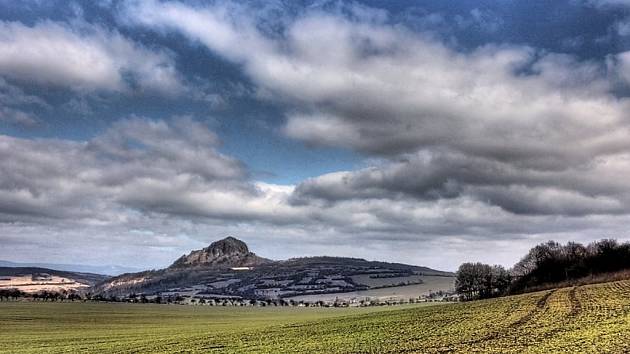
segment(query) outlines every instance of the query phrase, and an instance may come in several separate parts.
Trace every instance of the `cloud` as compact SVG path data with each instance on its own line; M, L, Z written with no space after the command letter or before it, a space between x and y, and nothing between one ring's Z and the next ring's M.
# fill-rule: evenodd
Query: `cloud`
M464 29L472 27L473 28L478 28L485 32L492 33L496 32L501 29L504 24L503 19L499 17L491 11L487 10L483 10L478 8L475 8L469 12L469 17L465 17L460 15L455 16L455 21L460 28Z
M44 108L48 108L48 105L38 97L26 94L23 90L9 83L0 77L0 121L9 125L16 126L22 128L32 128L40 124L40 120L29 110L35 107Z
M588 0L587 2L596 6L604 7L609 6L623 6L630 5L630 1L626 0Z
M247 239L261 254L279 259L286 255L327 253L381 259L388 257L452 269L462 260L515 261L531 244L549 239L582 241L608 235L623 235L630 211L629 184L622 177L630 172L630 133L627 115L629 99L612 94L627 73L625 53L611 54L606 62L587 61L522 45L490 44L464 51L429 34L415 32L392 21L385 12L354 5L309 8L290 14L222 2L190 5L178 2L136 1L122 5L123 23L169 35L175 32L241 68L256 88L258 98L276 102L287 111L282 133L306 143L354 150L367 157L366 168L315 176L293 186L274 185L255 181L241 161L221 153L219 138L202 123L185 116L169 121L134 118L121 121L89 141L0 137L0 162L9 169L0 175L0 221L6 231L2 238L20 250L20 229L30 242L45 246L47 233L63 241L51 242L60 250L71 241L105 250L113 243L124 243L129 254L147 252L161 260L230 233ZM177 77L171 57L164 52L147 49L124 38L119 32L96 27L85 30L45 21L31 27L14 23L3 23L13 36L2 37L6 46L25 43L41 30L46 43L55 43L79 64L70 67L57 60L43 63L38 53L48 47L35 40L30 48L37 54L18 63L19 52L0 60L0 72L15 81L32 80L38 84L124 92L135 87L167 87ZM502 23L490 13L470 12L475 21L465 26L485 26L492 32ZM224 104L223 97L200 95L216 106ZM83 72L91 60L97 63L95 71ZM87 56L71 56L75 49ZM497 251L488 256L488 246Z
M30 26L17 22L0 21L0 75L22 82L65 87L80 91L104 90L119 92L129 91L133 89L172 94L180 93L183 88L172 57L164 52L153 51L133 42L114 30L108 30L96 25L90 25L76 22L72 25L53 21L42 21Z
M630 19L625 19L615 23L613 26L614 29L619 36L629 36L630 34Z
M587 150L607 149L596 141L604 140L612 127L623 122L623 112L628 103L608 95L609 83L601 74L605 66L594 63L581 63L566 55L540 53L527 46L484 46L466 54L459 53L440 43L386 23L353 21L333 14L317 12L300 15L276 38L255 30L254 17L236 16L242 12L229 11L223 7L192 8L178 3L160 3L146 1L133 8L136 21L152 28L177 30L231 60L244 64L247 72L262 89L272 92L272 96L290 100L300 107L315 105L317 112L301 112L289 115L285 131L291 136L315 143L342 146L377 154L396 154L448 142L452 147L481 154L501 154L504 159L527 159L544 151L563 162L569 153L556 148L568 139L582 139ZM515 132L519 132L519 147L513 146ZM342 132L338 140L329 136L332 131Z
M22 111L17 110L10 108L4 107L0 107L0 121L13 125L16 125L22 127L32 127L38 125L38 119L29 114Z
M618 81L619 82L626 87L630 87L630 51L626 51L615 55L608 56L610 69L614 74Z
M184 117L175 120L171 123L135 118L118 122L101 135L87 142L51 139L31 140L0 135L0 160L6 168L0 179L0 220L7 222L48 219L71 220L88 224L117 223L125 216L126 203L133 204L134 196L144 192L176 193L178 188L225 183L225 188L231 188L231 180L241 180L247 175L241 163L217 152L218 138L200 123ZM165 186L161 189L153 189L157 185Z
M340 201L401 196L424 200L467 197L518 214L556 214L563 215L616 214L629 211L624 188L614 181L614 172L626 171L630 137L626 115L630 101L611 94L616 80L625 74L625 54L616 55L608 64L580 60L568 55L540 51L528 46L506 45L487 45L462 53L435 39L388 22L380 11L369 17L370 9L361 7L362 16L352 16L337 11L309 10L279 21L283 26L273 34L260 30L257 24L260 20L251 9L229 3L193 7L175 2L139 1L126 11L131 22L160 31L177 31L230 60L241 64L267 98L282 101L291 107L283 131L288 136L311 144L346 148L391 160L390 164L314 178L297 186L292 202L296 205L308 204L308 198ZM472 11L478 20L486 17L480 11Z
M175 256L225 235L232 234L246 239L256 251L273 258L320 253L394 260L387 255L395 254L399 262L403 253L405 261L454 269L461 260L472 256L469 246L496 242L497 236L523 249L538 237L568 238L578 229L583 236L588 229L618 231L628 217L618 210L626 207L626 200L613 193L626 187L626 182L617 178L618 185L599 186L591 179L602 175L589 175L567 181L577 186L574 190L548 188L548 178L537 173L514 177L521 172L489 161L469 161L462 154L419 155L362 170L319 176L293 187L252 181L243 163L219 152L220 143L216 135L203 124L188 117L179 117L169 121L133 117L118 122L101 134L87 141L56 139L32 139L0 136L0 162L5 168L0 176L0 224L3 228L1 257L8 258L31 252L33 248L47 248L47 261L58 261L64 257L85 262L81 254L111 254L109 261L144 266L170 263ZM447 244L454 259L433 259L430 254ZM506 244L501 260L514 261L520 254ZM607 197L595 197L575 191L588 189ZM625 175L626 169L620 167L607 172L612 175ZM552 176L559 186L569 173ZM395 252L396 247L427 251L423 252ZM480 248L474 255L486 257ZM516 177L523 187L512 184ZM137 260L136 254L147 255Z
M483 158L474 158L461 153L425 151L417 154L407 156L404 160L371 167L362 170L333 173L306 180L298 185L292 197L292 203L300 205L317 201L337 202L343 200L361 200L377 198L394 200L405 196L427 201L468 197L483 203L500 207L510 213L521 215L551 215L582 216L592 214L620 214L630 212L630 196L627 192L628 184L613 177L630 172L630 157L627 153L600 159L587 166L578 166L570 169L544 170L520 168L509 163ZM602 184L602 179L610 182Z

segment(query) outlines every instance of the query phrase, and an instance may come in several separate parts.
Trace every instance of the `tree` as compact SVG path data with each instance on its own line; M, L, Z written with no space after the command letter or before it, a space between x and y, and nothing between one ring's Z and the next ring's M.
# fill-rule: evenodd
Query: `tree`
M76 300L80 300L81 298L81 296L75 292L71 292L71 293L67 295L67 299L72 301L73 303Z
M526 256L519 261L513 268L513 273L515 277L510 290L511 293L525 292L529 288L535 289L545 284L550 285L573 280L593 275L630 269L630 244L626 243L619 244L615 239L602 239L585 247L581 244L573 242L562 245L552 241L540 244L531 249Z
M511 282L511 277L507 271L503 267L498 265L492 266L480 263L464 263L458 268L455 286L457 293L463 295L464 299L468 300L488 298L498 296L505 294Z
M474 299L476 287L475 288L474 280L476 272L475 272L473 263L464 263L460 265L458 270L455 285L455 289L457 293L463 295L464 299L469 300Z
M26 293L14 288L10 288L12 289L4 289L0 290L0 301L4 299L8 300L7 301L11 299L16 300L21 297L27 296L26 295Z
M499 296L506 295L509 290L510 286L512 282L512 277L510 273L503 267L499 265L492 266L492 273L493 281L492 279L493 296Z

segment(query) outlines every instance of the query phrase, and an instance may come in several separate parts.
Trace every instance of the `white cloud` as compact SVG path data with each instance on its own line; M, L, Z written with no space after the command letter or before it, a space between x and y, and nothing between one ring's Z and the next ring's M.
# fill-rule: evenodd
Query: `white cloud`
M609 95L610 84L603 73L605 67L592 63L580 63L568 56L540 53L531 48L519 46L483 46L467 54L460 54L438 42L376 20L369 22L349 20L337 15L318 12L308 13L291 22L281 35L272 37L256 30L253 15L220 5L196 9L179 3L162 3L143 1L129 11L140 24L162 30L177 30L231 60L241 63L260 88L276 99L287 100L299 107L317 107L315 114L306 110L289 116L285 132L291 136L311 142L346 147L377 154L395 154L440 145L480 155L490 155L529 164L570 161L628 147L628 136L619 136L617 128L623 124L628 102ZM569 151L565 148L567 141L580 140L580 145Z
M297 187L300 193L319 183L318 193L335 195L334 201L380 191L379 199L391 192L422 199L470 197L515 213L586 215L590 213L619 213L628 211L628 200L616 186L607 192L601 190L616 185L611 172L625 169L630 139L626 116L630 101L611 94L615 79L610 81L605 64L579 61L568 55L543 52L527 46L486 45L463 54L434 39L388 23L385 16L364 16L357 18L317 10L307 11L289 20L283 18L284 28L272 35L258 29L256 16L251 9L223 3L196 7L170 2L139 1L126 14L138 24L162 31L178 31L228 59L240 63L266 96L293 105L283 130L288 136L311 143L348 148L394 160L411 158L413 162L346 173L333 184L330 179L337 174L306 182ZM615 57L611 72L625 75L625 53ZM427 166L414 160L418 153L437 157ZM456 169L448 170L451 156L457 156ZM392 181L387 181L392 167L397 171ZM566 176L583 176L568 184ZM536 176L525 182L524 176ZM478 162L478 166L461 161ZM494 175L484 169L493 168Z
M91 224L118 223L125 215L126 202L131 202L138 193L146 192L149 197L158 199L170 194L175 200L180 189L217 185L228 191L234 185L239 188L238 182L232 184L231 180L242 181L246 173L239 162L216 152L217 137L201 124L188 118L180 118L171 123L135 118L117 123L103 134L87 142L48 139L32 140L0 136L0 160L5 169L0 179L0 218L6 222L47 219L70 219Z
M72 88L76 90L94 90L129 91L132 85L144 90L170 94L180 93L183 88L171 57L165 53L149 50L129 40L116 31L110 31L95 25L58 23L50 21L39 22L31 27L18 22L1 21L0 26L0 75L19 81Z

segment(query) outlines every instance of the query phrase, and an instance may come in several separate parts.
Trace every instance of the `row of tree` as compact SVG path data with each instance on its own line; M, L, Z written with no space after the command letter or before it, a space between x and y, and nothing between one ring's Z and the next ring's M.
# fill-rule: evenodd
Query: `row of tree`
M463 263L458 270L456 281L456 290L464 300L480 299L524 292L546 285L556 284L562 282L569 282L589 277L626 270L630 270L630 243L620 243L613 239L604 239L585 246L579 243L571 242L564 245L551 241L534 246L512 269L507 270L500 266L492 266L480 263Z
M17 289L16 289L10 288L12 289L0 289L0 301L15 300L26 295L25 293Z
M75 292L61 291L60 292L43 290L35 293L27 293L15 288L9 289L0 289L0 301L16 300L20 298L29 298L33 300L50 301L56 301L71 300L69 301L81 300L82 298L79 294Z
M318 301L314 302L298 301L291 299L250 299L234 298L212 299L199 298L187 299L179 295L173 296L154 296L148 297L143 294L138 295L133 293L123 297L112 296L94 295L87 293L80 294L76 292L58 292L42 290L36 293L28 293L15 289L0 289L0 301L15 301L21 298L36 301L72 301L76 300L98 302L121 302L167 304L186 304L214 306L245 306L268 307L293 307L297 306L312 307L346 307L351 306L352 301L342 299L338 299L333 302ZM385 306L430 301L443 301L452 294L437 292L424 299L416 298L392 300L366 299L360 300L353 305L362 307L373 306Z

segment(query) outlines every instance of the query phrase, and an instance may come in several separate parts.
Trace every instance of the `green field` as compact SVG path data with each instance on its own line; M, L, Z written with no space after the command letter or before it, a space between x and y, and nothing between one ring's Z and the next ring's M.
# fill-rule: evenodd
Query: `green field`
M0 353L60 352L228 352L298 353L415 352L423 353L442 352L481 352L512 353L531 352L619 353L630 351L630 281L617 282L560 289L478 302L425 306L349 309L196 307L192 306L88 303L36 303L18 302L0 303Z

